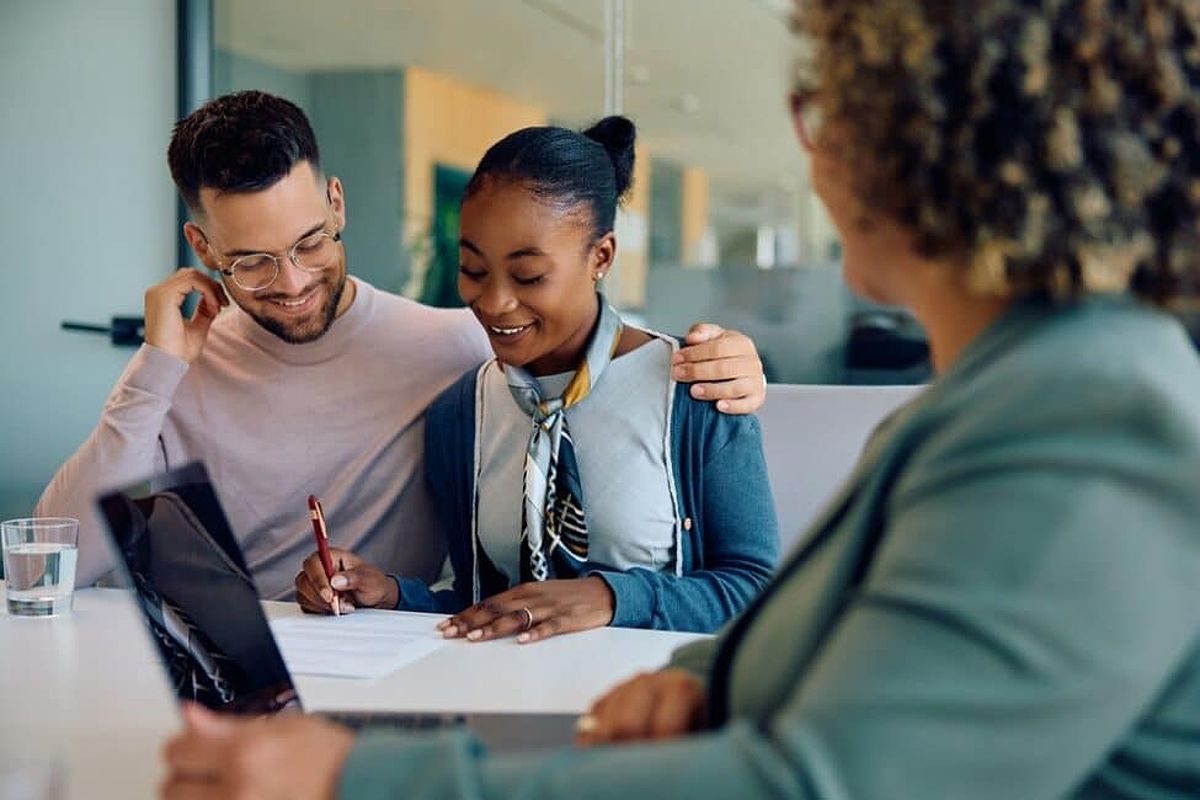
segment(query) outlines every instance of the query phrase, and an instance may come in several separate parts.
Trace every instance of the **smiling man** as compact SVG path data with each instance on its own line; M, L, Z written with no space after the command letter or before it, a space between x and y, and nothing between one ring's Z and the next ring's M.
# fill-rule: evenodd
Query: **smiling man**
M459 376L491 355L486 337L468 311L433 309L379 290L349 275L342 236L348 218L342 182L322 173L316 139L302 110L286 100L259 92L242 92L213 100L177 124L168 154L172 175L193 216L183 230L198 259L217 279L198 269L182 269L145 293L145 341L116 384L95 431L54 477L35 510L38 515L68 515L81 519L78 582L88 585L110 569L112 562L93 504L99 493L200 458L208 467L263 597L290 597L296 568L312 548L305 498L312 492L324 501L332 542L392 571L431 581L438 574L445 552L423 476L425 408ZM763 402L762 366L748 338L710 326L697 326L677 366L678 379L710 381L692 388L732 412L752 411ZM190 321L178 309L193 290L202 298Z

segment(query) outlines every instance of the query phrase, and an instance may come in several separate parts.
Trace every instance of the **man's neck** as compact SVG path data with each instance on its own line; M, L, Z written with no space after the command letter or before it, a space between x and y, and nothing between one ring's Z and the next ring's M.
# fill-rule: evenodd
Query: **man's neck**
M351 306L356 296L357 288L356 282L347 275L345 279L345 285L334 316L335 319L340 318Z

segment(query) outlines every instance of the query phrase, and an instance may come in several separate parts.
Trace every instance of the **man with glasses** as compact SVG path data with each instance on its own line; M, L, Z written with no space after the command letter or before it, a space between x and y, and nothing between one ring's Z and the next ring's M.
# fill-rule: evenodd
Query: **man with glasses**
M54 477L35 513L76 516L81 520L78 578L83 586L102 576L113 565L92 502L102 492L199 458L206 463L263 598L291 597L295 572L313 547L305 500L312 493L324 501L332 542L392 571L428 580L436 579L445 550L423 479L423 419L426 406L464 372L492 355L487 340L469 312L429 308L347 276L345 244L346 208L341 181L321 173L317 142L302 110L286 100L259 92L241 92L213 100L177 124L168 152L172 176L192 215L183 233L204 267L218 275L220 283L198 269L182 269L145 293L145 344L135 354L111 394L96 430ZM753 411L764 399L761 363L746 336L698 325L681 354L676 378L701 381L692 391L735 413ZM182 302L194 291L201 298L190 320L179 313Z

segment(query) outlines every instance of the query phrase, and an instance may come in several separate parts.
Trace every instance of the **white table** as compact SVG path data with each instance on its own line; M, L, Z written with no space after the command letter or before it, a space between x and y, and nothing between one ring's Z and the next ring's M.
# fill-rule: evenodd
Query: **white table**
M152 798L161 775L161 743L178 724L173 697L130 596L120 590L88 589L76 592L73 614L58 618L16 618L0 610L0 761L21 761L39 754L57 758L64 767L68 798ZM295 683L308 710L582 711L602 690L636 672L662 665L675 647L698 637L691 634L604 628L519 646L512 639L476 644L457 640L376 682L298 676ZM269 617L301 613L293 604L265 603ZM439 616L411 615L428 618L431 627Z

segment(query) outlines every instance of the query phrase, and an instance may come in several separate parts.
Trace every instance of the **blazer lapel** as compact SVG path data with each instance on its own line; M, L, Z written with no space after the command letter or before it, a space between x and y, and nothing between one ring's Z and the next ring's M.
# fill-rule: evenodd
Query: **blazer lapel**
M854 502L874 474L877 463L884 455L895 434L920 406L927 393L923 393L888 417L876 428L851 474L810 527L809 533L791 555L784 561L767 587L723 632L711 673L709 688L710 721L715 727L728 719L730 678L734 659L744 638L764 608L782 587L792 587L793 578L802 570L812 573L802 578L812 602L798 604L798 618L792 628L797 639L807 639L809 635L795 629L796 624L819 628L829 615L819 607L821 598L833 596L826 587L829 580L838 581L842 562L836 551L818 553L836 532L844 532L843 517L853 511Z

